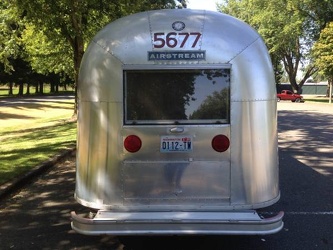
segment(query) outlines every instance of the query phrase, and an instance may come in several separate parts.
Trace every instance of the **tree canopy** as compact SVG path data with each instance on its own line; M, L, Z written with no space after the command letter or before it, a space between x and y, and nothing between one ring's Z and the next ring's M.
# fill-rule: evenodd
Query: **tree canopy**
M329 100L330 104L332 101L332 97L333 75L333 22L331 22L327 24L326 28L325 28L321 31L319 39L316 42L313 49L313 54L315 61L315 65L319 68L323 75L327 77L329 85L330 85L330 91L328 94L330 99Z
M219 6L220 11L230 14L243 20L255 28L263 38L269 50L277 76L281 73L280 67L281 62L292 86L295 91L299 91L307 79L316 72L318 69L314 63L310 53L314 43L318 38L321 30L329 21L333 20L333 1L325 0L277 0L273 1L267 0L227 0ZM304 71L303 77L297 82L297 72Z
M327 24L327 26L321 32L320 37L317 41L314 46L313 53L313 55L315 59L315 64L316 64L318 68L320 68L323 73L328 79L331 83L333 80L333 22L331 22Z
M10 61L10 59L16 58L19 54L20 48L19 38L20 34L21 21L17 18L17 14L13 6L9 0L4 0L0 2L0 61L2 65L4 72L9 72L14 69Z

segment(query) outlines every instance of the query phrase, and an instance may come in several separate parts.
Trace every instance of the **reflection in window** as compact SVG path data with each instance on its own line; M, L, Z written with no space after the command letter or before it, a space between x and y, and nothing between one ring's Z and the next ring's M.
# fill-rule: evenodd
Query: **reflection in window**
M183 70L127 70L124 72L125 115L125 124L196 124L219 123L229 123L229 99L230 77L230 69L185 69Z

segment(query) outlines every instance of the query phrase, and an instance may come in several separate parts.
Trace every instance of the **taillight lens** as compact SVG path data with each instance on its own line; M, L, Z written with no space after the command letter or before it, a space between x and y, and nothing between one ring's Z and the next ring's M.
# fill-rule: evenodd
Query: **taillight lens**
M214 150L218 152L222 152L226 151L229 147L230 146L230 142L227 136L223 135L217 135L213 138L212 142L212 146Z
M138 136L134 135L130 135L126 137L124 141L124 145L125 149L129 152L134 153L140 150L140 149L142 145L141 139Z

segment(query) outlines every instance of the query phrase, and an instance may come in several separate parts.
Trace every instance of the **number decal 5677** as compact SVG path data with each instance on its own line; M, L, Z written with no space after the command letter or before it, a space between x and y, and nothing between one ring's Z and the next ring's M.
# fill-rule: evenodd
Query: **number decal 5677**
M188 41L192 41L191 47L194 48L197 44L202 34L198 32L190 32L192 33L184 32L179 33L175 32L171 32L166 34L163 32L154 33L153 41L154 43L154 48L161 48L165 47L174 48L178 46L182 49Z

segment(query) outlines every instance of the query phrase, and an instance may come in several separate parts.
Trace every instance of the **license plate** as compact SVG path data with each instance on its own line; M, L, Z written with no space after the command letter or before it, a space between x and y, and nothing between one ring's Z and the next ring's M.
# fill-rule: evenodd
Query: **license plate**
M188 136L161 136L160 152L166 153L169 152L187 152L192 151L193 147L192 141L192 137Z

